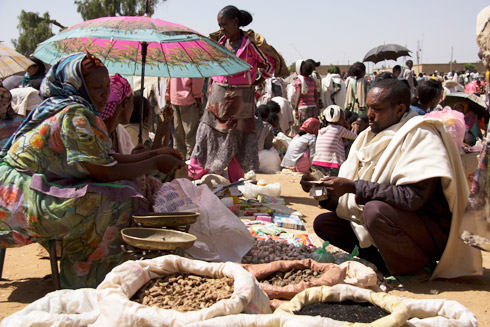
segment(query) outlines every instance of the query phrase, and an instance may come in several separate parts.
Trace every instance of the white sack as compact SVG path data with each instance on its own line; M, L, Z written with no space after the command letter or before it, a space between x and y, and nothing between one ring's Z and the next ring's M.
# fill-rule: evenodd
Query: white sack
M229 210L220 200L217 196L212 193L206 185L196 186L190 181L186 179L177 179L162 186L161 190L156 193L155 197L154 212L195 211L200 213L198 221L191 225L189 232L198 238L192 247L185 251L194 258L209 261L223 261L241 262L242 257L254 246L254 239L240 219Z
M97 289L97 295L100 311L99 317L92 327L104 327L113 326L124 327L143 326L147 327L154 326L164 327L168 326L179 327L191 323L206 320L219 316L243 313L259 314L270 313L269 300L267 296L262 290L254 277L238 264L232 263L209 263L197 260L193 260L173 255L168 255L149 260L133 261L126 262L111 271ZM195 311L184 312L143 305L129 299L150 280L174 273L186 273L221 278L226 276L234 278L234 291L230 299L222 300L208 308Z
M3 319L0 325L2 327L26 327L30 326L43 327L83 327L87 326L95 321L99 315L95 289L79 289L77 290L60 290L49 293L42 298L30 304L21 310Z
M272 148L270 149L264 149L258 153L259 159L259 172L269 174L273 174L281 170L281 160L278 153L276 149Z
M440 299L425 299L419 300L406 298L402 298L402 300L409 310L411 319L407 320L407 325L411 327L477 327L477 320L473 313L456 301Z

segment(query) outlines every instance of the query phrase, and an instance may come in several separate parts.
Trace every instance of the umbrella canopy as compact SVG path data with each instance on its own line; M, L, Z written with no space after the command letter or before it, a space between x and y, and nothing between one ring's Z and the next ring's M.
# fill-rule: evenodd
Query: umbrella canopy
M365 58L364 56L363 62L369 61L375 63L386 60L395 60L400 57L405 56L410 56L410 50L400 45L394 44L387 44L385 45L381 45L372 49L366 53Z
M26 71L28 67L35 64L35 63L19 53L1 43L0 44L0 78L4 78L11 75L21 72Z
M121 16L117 17L105 17L86 21L69 28L41 43L37 48L34 55L46 62L52 64L61 57L71 53L88 51L103 61L111 74L119 73L123 75L139 75L142 69L142 61L146 59L145 72L146 76L175 77L197 77L226 76L247 70L251 67L231 52L195 31L184 26L157 19L140 16Z

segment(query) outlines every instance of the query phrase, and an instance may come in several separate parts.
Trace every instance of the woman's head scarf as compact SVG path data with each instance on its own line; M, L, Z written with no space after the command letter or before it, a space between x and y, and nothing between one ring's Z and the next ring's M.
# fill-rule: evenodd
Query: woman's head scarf
M132 94L132 90L130 85L128 81L123 77L117 73L114 75L110 76L110 90L111 92L107 102L104 109L101 114L101 118L105 120L113 116L115 112L118 105L127 97Z
M302 125L300 128L300 130L302 130L307 133L312 134L318 134L318 132L320 124L319 120L316 118L308 118Z
M75 53L61 58L51 67L43 81L40 88L40 94L45 100L38 106L32 110L24 121L8 141L0 153L0 157L5 156L8 150L17 138L33 129L48 118L56 114L61 110L67 107L75 105L81 105L91 110L94 114L98 115L97 109L88 92L82 73L82 69L87 70L95 69L99 66L103 66L100 60L88 54L82 53ZM88 63L82 65L82 61Z

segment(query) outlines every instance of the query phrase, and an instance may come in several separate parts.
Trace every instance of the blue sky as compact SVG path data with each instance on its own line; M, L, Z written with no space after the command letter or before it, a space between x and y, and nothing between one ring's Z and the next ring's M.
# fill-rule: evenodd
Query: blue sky
M205 35L218 29L216 17L220 9L227 5L231 4L248 11L253 15L254 21L245 28L250 28L263 35L284 57L288 64L300 58L305 59L312 58L324 64L349 64L362 59L367 51L380 44L397 43L408 47L414 54L419 43L422 50L422 63L439 63L450 62L452 46L453 58L458 62L478 62L475 34L476 17L479 11L489 5L488 1L480 0L472 0L464 2L452 0L413 0L409 1L389 0L306 0L301 1L285 0L249 0L245 1L199 0L169 0L158 7L153 17L185 25ZM18 16L22 9L42 13L48 11L52 17L67 27L82 21L72 0L0 0L0 10L2 18L2 27L0 31L0 40L11 46L10 40L18 37ZM394 65L395 61L388 61L388 66ZM411 58L417 63L415 53Z

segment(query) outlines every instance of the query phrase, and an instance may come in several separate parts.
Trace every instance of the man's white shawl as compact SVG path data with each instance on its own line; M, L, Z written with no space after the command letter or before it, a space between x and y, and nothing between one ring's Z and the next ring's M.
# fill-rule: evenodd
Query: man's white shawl
M455 143L440 121L420 116L414 110L409 110L402 118L400 122L376 134L369 128L359 135L352 146L348 158L340 168L339 177L398 185L411 184L431 178L440 177L444 193L452 213L452 219L449 239L443 254L432 278L442 277L447 278L482 273L482 261L480 251L466 245L457 238L461 230L469 224L475 224L470 219L463 221L464 210L468 199L469 192L459 152ZM362 248L374 244L363 224L363 206L355 203L355 194L347 194L341 197L336 212L339 217L350 220L354 231L359 239Z

